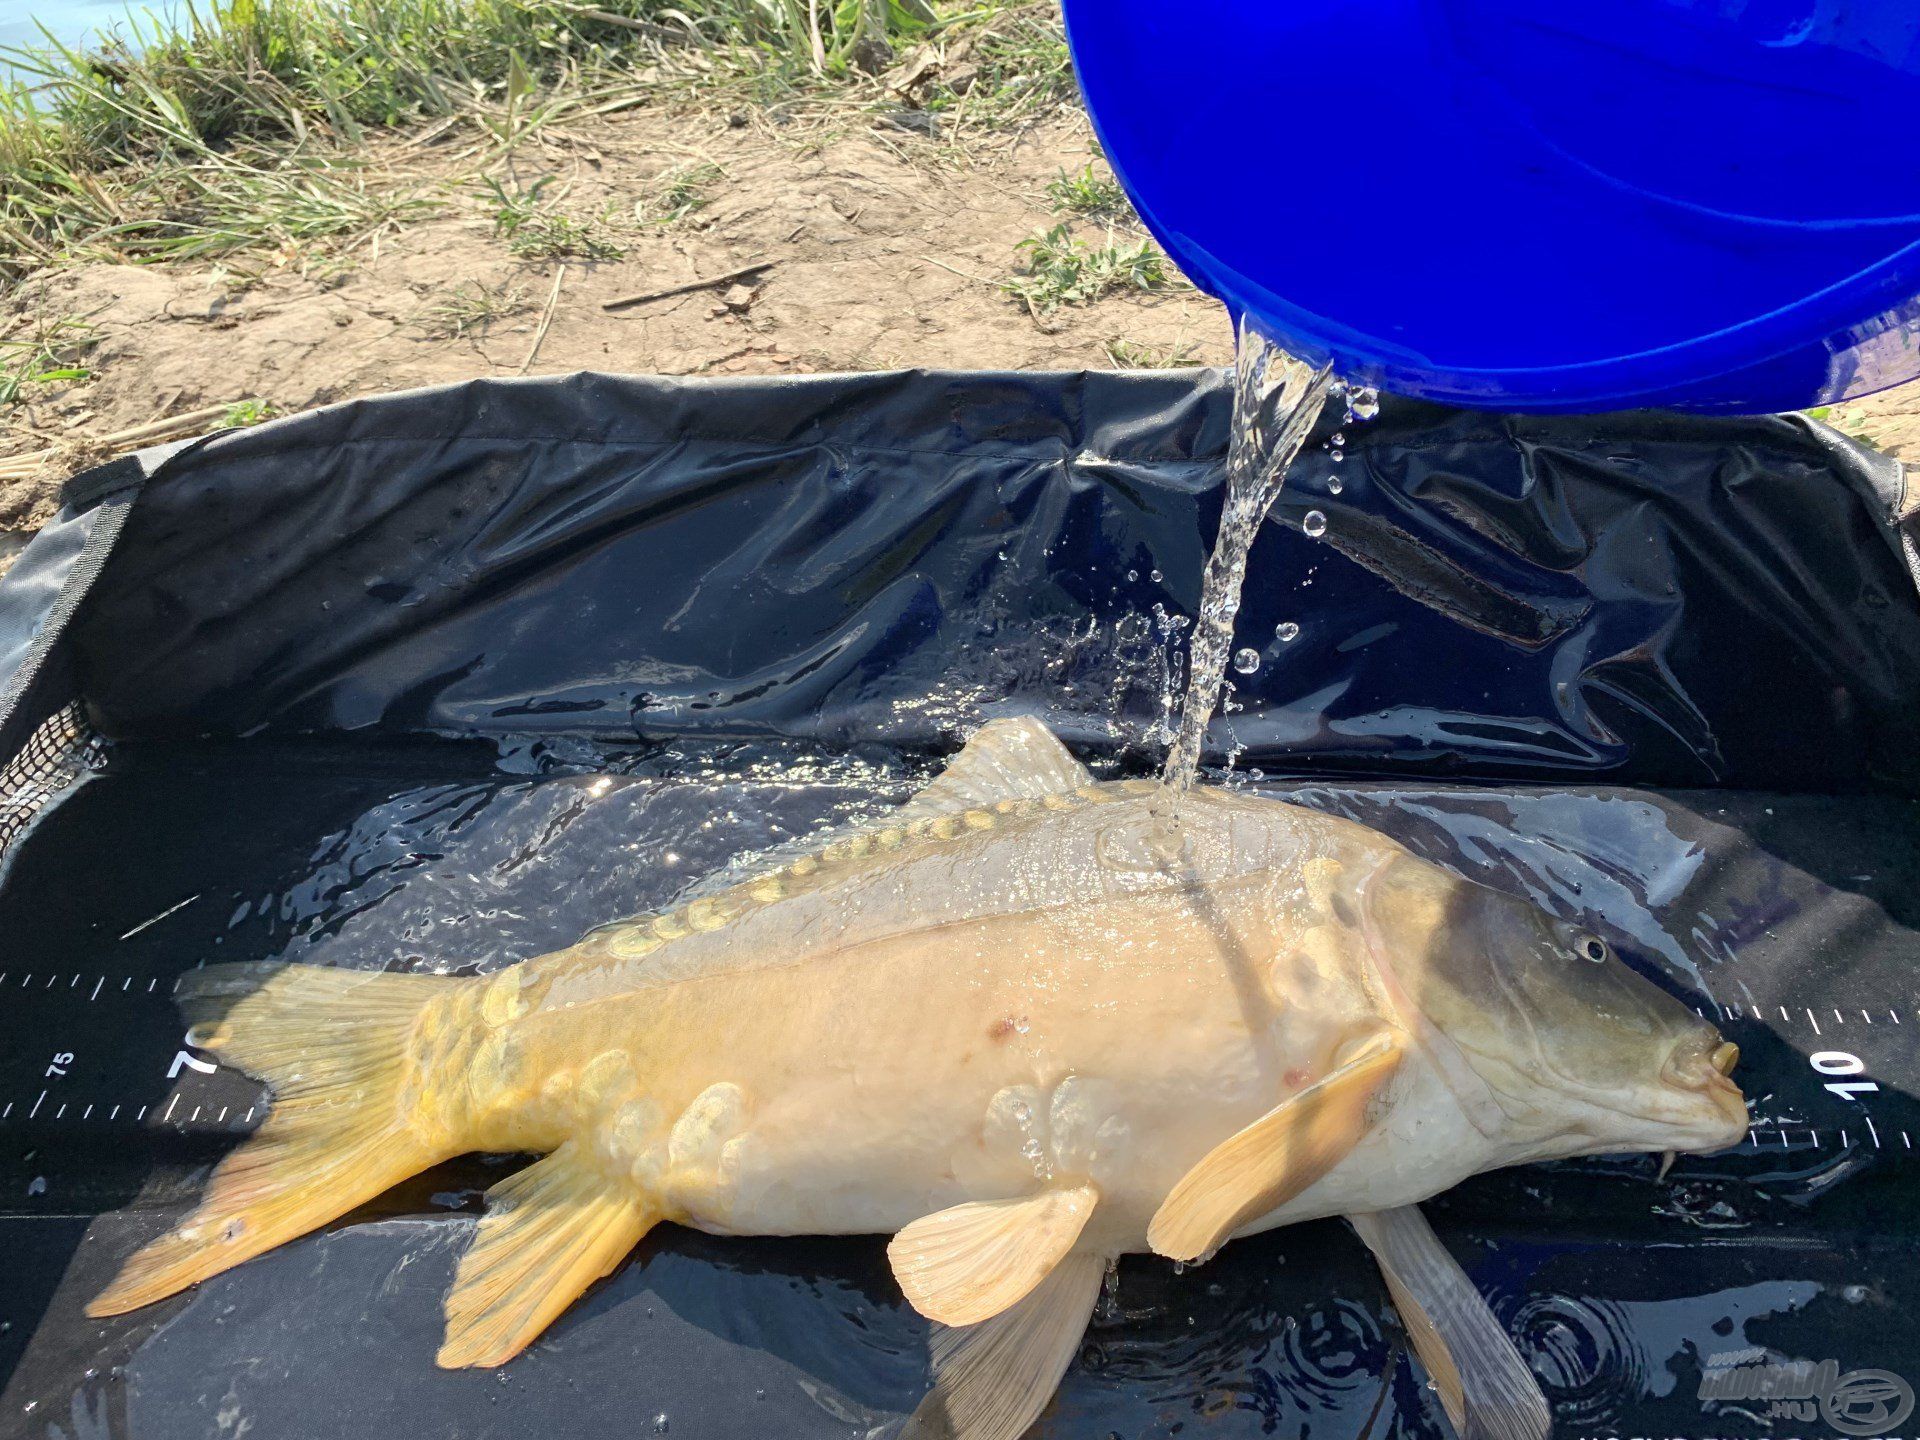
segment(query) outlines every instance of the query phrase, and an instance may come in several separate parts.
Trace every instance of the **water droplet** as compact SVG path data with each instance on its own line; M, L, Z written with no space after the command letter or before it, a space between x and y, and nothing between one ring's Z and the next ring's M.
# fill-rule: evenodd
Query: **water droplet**
M1126 579L1130 582L1137 582L1139 577L1137 569L1130 569L1126 575Z
M44 1195L48 1188L48 1182L44 1176L37 1176L27 1186L27 1195L32 1196Z
M1344 481L1336 474L1328 476L1327 485L1329 493L1333 495L1338 495L1342 493L1344 488Z
M654 1416L652 1427L654 1434L666 1434L669 1429L669 1417L663 1412Z
M1290 643L1296 639L1300 632L1300 626L1295 622L1288 621L1280 623L1276 628L1275 635L1281 643Z
M1304 533L1310 537L1317 538L1325 534L1327 526L1327 519L1323 512L1316 510L1311 510L1303 517L1302 526Z
M1343 431L1336 431L1330 438L1329 444L1332 449L1338 450L1344 448L1347 438Z
M1379 391L1373 387L1357 387L1350 390L1347 399L1347 411L1351 420L1362 421L1370 421L1376 418L1380 410Z
M1161 583L1164 579L1163 572L1157 568L1150 570L1150 579L1155 583Z
M1251 648L1243 648L1237 652L1234 658L1234 667L1237 672L1244 675L1251 675L1258 670L1260 663L1259 653Z

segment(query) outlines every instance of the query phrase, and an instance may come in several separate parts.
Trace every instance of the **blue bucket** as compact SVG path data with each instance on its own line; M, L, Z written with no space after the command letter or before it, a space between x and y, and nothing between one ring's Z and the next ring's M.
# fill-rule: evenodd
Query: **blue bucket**
M1149 0L1065 0L1069 36L1087 104L1111 162L1149 227L1190 278L1287 348L1366 384L1454 404L1525 411L1585 411L1652 405L1700 411L1777 412L1863 394L1920 376L1920 6L1911 0Z

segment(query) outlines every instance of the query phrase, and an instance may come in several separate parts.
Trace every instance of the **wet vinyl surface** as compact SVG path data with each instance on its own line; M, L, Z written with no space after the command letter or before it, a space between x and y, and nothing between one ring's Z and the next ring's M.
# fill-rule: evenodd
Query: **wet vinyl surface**
M724 1240L663 1226L526 1354L498 1373L436 1371L440 1303L486 1187L518 1160L475 1156L428 1173L355 1216L135 1315L94 1322L80 1312L129 1251L190 1204L204 1169L260 1118L261 1090L189 1046L168 1000L176 977L202 961L276 958L357 967L488 970L569 943L590 926L659 904L721 863L906 794L927 773L881 751L839 757L749 748L604 757L540 744L263 742L122 746L21 842L0 885L0 1246L8 1272L0 1300L0 1435L79 1437L628 1435L845 1437L869 1434L911 1410L926 1386L926 1325L898 1297L879 1239ZM1902 1434L1893 1411L1770 1416L1771 1400L1702 1400L1703 1378L1741 1359L1806 1360L1920 1380L1910 1318L1920 1306L1914 1215L1920 893L1920 806L1895 798L1265 781L1264 789L1377 824L1426 854L1586 923L1719 1022L1739 1046L1755 1127L1735 1152L1680 1162L1663 1182L1651 1157L1579 1161L1483 1176L1427 1206L1436 1227L1516 1337L1552 1400L1561 1437ZM1038 1436L1443 1436L1371 1262L1343 1223L1326 1221L1237 1243L1199 1271L1127 1258Z

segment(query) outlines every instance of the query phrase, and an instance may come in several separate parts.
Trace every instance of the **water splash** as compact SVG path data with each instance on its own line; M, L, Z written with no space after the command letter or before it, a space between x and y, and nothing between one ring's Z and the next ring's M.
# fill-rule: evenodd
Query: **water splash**
M1189 651L1189 678L1181 720L1161 776L1161 800L1174 809L1195 780L1207 732L1220 701L1249 554L1255 536L1335 384L1330 367L1316 369L1286 354L1242 322L1238 343L1233 422L1227 468L1227 495L1218 538L1204 573L1201 604Z

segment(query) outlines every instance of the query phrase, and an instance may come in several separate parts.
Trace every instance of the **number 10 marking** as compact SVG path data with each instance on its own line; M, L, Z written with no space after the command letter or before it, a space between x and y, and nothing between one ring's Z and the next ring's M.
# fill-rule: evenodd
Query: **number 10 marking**
M1864 1064L1859 1057L1848 1052L1822 1051L1810 1055L1810 1063L1816 1071L1824 1075L1860 1075L1864 1070ZM1867 1080L1829 1081L1823 1088L1844 1099L1857 1099L1860 1095L1878 1091L1877 1083Z

